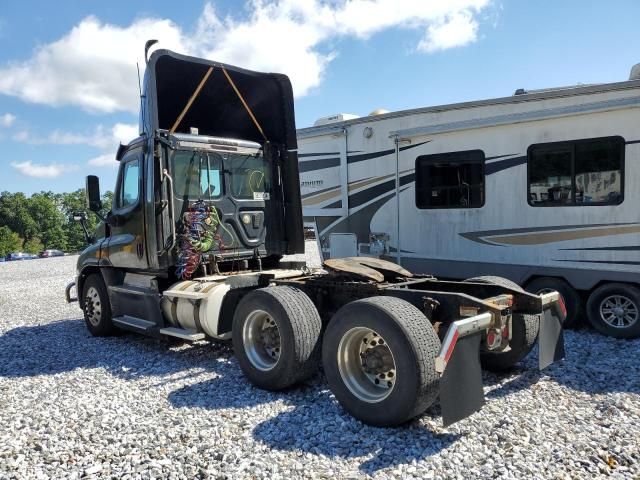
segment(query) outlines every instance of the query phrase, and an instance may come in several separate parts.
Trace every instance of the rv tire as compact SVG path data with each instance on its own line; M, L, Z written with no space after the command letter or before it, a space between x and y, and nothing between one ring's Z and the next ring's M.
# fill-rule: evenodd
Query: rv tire
M519 314L512 314L512 338L510 344L510 351L502 352L481 351L480 357L482 366L487 370L494 371L501 371L509 369L526 357L534 347L538 334L540 325L541 315ZM508 288L522 292L524 291L519 285L512 281L502 277L492 276L482 276L468 279L464 282L488 283Z
M435 360L440 348L440 342L428 318L413 305L399 298L379 296L354 301L342 307L332 318L324 335L322 356L325 375L330 388L338 401L346 411L366 424L384 427L397 426L420 414L434 402L439 392L439 377L435 369Z
M616 338L633 338L640 337L640 289L631 285L616 283L608 283L599 287L590 294L587 304L587 316L592 326L602 334Z
M310 377L317 372L320 358L320 337L322 324L318 311L308 296L300 290L289 286L273 286L254 290L245 295L239 303L234 314L232 333L232 342L236 358L245 376L255 385L263 389L275 391L289 387Z

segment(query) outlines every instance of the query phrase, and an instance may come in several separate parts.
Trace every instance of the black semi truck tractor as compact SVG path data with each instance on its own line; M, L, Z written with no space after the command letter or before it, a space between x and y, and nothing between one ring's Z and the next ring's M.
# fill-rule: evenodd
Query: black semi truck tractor
M327 260L321 269L310 270L303 262L283 262L283 255L305 252L292 89L287 76L256 72L158 49L148 58L141 98L140 136L117 150L119 169L111 211L101 221L95 235L87 235L90 244L78 259L76 280L66 288L68 302L74 287L89 331L99 337L124 329L159 338L176 337L189 341L231 339L237 360L248 381L261 388L280 391L313 376L322 365L328 384L340 404L355 417L371 425L392 426L411 420L439 399L445 426L478 411L484 402L481 369L507 369L524 358L538 341L540 369L563 357L562 323L565 313L557 292L535 295L500 277L480 277L461 282L440 281L428 275L414 275L398 265L375 258L360 257ZM88 208L100 215L100 194L97 176L88 176L86 186Z

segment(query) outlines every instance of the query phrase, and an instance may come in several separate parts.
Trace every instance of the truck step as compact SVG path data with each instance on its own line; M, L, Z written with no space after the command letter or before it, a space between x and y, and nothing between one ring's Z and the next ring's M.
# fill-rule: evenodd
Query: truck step
M128 285L124 285L120 286L108 286L110 293L136 295L140 296L152 294L156 293L149 289L143 287Z
M120 326L129 329L133 329L137 331L145 332L150 330L156 326L156 324L150 321L126 315L114 317L113 316L112 321L116 326Z
M192 330L173 327L169 327L167 328L163 328L158 331L162 334L167 335L183 339L192 341L196 341L205 339L205 334L197 332Z

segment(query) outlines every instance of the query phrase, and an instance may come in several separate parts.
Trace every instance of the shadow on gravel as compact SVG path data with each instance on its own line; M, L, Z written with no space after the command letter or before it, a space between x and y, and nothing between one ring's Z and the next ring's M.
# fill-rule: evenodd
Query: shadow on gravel
M436 433L417 420L398 428L379 428L367 426L344 412L326 389L317 393L311 402L307 401L297 404L293 410L281 413L257 425L253 431L254 438L274 449L286 451L298 450L329 457L346 459L372 455L358 467L362 473L373 475L379 470L419 461L438 453L458 440L459 434Z
M373 474L379 470L424 459L448 447L458 439L460 435L436 433L416 421L400 428L391 429L368 427L346 413L342 409L332 397L320 375L306 383L283 392L269 392L255 388L239 375L237 380L226 375L193 385L186 386L170 393L169 400L173 406L181 408L202 408L210 410L240 409L266 403L280 401L292 406L292 410L280 413L253 428L253 437L270 448L283 451L301 451L329 457L346 459L374 454L372 458L362 463L360 469L362 473Z
M542 372L537 369L537 354L535 350L520 364L511 369L501 373L483 373L484 386L500 385L487 393L487 398L498 398L530 388L543 378L547 378L570 389L592 395L618 392L640 394L640 384L637 373L640 369L640 339L630 340L614 339L589 330L565 331L565 344L566 356L564 360L552 365Z
M162 375L171 374L197 367L202 367L212 371L225 368L225 364L215 361L222 357L229 357L233 354L229 346L217 343L195 344L183 349L172 349L171 343L134 334L123 333L114 337L102 338L92 337L86 328L83 319L68 319L42 325L18 327L0 335L0 377L24 377L42 375L53 375L81 368L103 368L120 378L131 379L143 376Z

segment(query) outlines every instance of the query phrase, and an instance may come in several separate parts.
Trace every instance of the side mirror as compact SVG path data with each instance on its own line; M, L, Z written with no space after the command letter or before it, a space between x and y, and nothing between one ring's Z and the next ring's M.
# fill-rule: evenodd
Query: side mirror
M94 175L90 175L86 177L86 204L87 208L91 211L96 212L100 211L102 207L101 197L98 177Z

